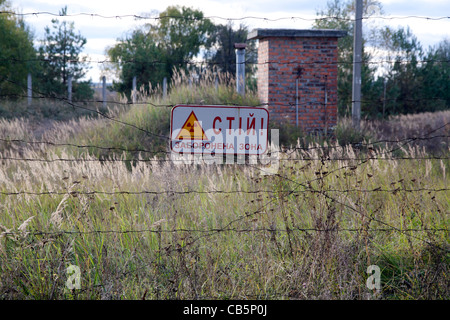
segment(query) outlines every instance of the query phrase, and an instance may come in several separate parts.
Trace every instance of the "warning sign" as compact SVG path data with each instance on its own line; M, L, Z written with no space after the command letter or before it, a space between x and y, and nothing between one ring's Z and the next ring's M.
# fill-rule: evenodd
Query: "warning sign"
M258 107L201 106L183 105L177 105L172 109L171 118L171 135L170 146L172 151L178 153L224 154L230 154L261 155L267 151L268 143L268 131L269 115L267 109Z
M181 130L176 139L181 140L208 140L202 127L201 124L195 114L194 111L192 111L181 129Z

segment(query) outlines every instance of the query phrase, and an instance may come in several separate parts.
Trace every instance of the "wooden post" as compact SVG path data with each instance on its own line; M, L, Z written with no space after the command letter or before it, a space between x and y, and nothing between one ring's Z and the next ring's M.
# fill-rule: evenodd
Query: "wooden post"
M31 106L32 102L32 77L30 73L29 72L27 79L27 92L28 106Z

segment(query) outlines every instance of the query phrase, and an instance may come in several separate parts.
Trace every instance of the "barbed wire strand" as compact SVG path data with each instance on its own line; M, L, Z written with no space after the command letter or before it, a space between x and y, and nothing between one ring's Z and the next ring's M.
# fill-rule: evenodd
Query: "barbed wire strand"
M71 107L91 112L98 114L102 117L114 122L118 123L122 125L131 127L148 135L167 140L169 139L169 137L159 134L151 132L145 129L130 123L117 119L106 113L95 109L91 109L74 103L67 98L63 98L54 96L51 98L63 102ZM3 80L15 85L24 89L24 86L12 80L6 78ZM43 93L36 90L32 88L32 92L40 95L44 95Z
M175 104L157 104L150 101L150 100L130 102L126 102L114 100L94 100L87 99L83 100L77 100L76 103L81 103L85 104L90 103L106 103L111 105L124 106L150 106L158 108L171 108L177 105L193 105L200 106L203 104L182 103L182 102ZM352 100L351 102L369 103L380 102L407 102L411 103L415 102L432 101L439 101L448 102L445 98L436 97L418 98L380 98L378 99L374 99ZM296 105L301 106L306 106L310 105L315 106L332 106L336 104L334 103L319 101L303 101L296 104L291 102L287 103L280 102L262 103L252 105L249 107L287 106L292 107ZM38 96L33 95L31 99L54 100L66 103L68 107L79 108L89 112L98 113L98 110L85 107L77 106L67 98L41 94ZM29 98L29 95L12 93L10 94L0 94L0 98ZM238 104L234 104L228 103L227 106L238 106ZM11 84L12 80L8 80ZM23 88L24 86L17 84ZM33 91L37 94L37 91Z
M185 249L201 239L225 232L245 233L254 232L362 232L398 232L426 243L433 246L438 245L411 233L428 232L448 232L448 228L413 228L401 229L377 218L372 215L367 215L363 212L363 208L356 208L336 199L329 194L333 192L339 193L362 192L366 193L379 192L387 192L395 194L402 192L445 192L450 190L446 188L426 188L408 189L404 188L384 189L380 187L371 189L349 189L345 190L333 189L316 189L312 187L311 182L322 180L333 173L349 168L356 168L366 163L370 160L380 160L380 158L373 158L367 157L363 159L343 158L339 160L361 160L358 164L346 165L325 173L321 172L320 177L299 182L278 173L274 175L282 180L291 182L295 187L285 190L234 190L230 191L218 190L200 191L196 190L180 191L115 191L74 191L72 195L81 194L91 195L96 194L163 194L182 195L204 193L224 194L241 193L247 194L266 193L286 193L286 196L302 193L317 193L373 221L386 226L375 228L364 227L358 228L305 228L294 226L287 228L264 227L252 228L240 228L232 226L243 220L263 212L271 204L278 200L275 197L263 204L256 210L250 213L246 213L235 219L230 221L223 227L207 229L200 229L180 228L169 230L161 229L121 230L100 230L78 231L61 230L57 231L36 231L26 232L29 234L45 236L103 234L152 233L198 233L202 235L188 241L182 246L171 244L164 248L167 251L177 251ZM57 143L45 141L28 141L20 139L7 139L1 138L0 141L7 143L43 144L57 146L67 146L81 148L92 148L130 152L150 152L149 150L139 149L130 150L126 148L79 145L67 143ZM109 120L126 126L130 126L147 134L167 139L168 137L155 134L131 124L111 117L101 112L79 106L65 99L52 97L73 107L95 112ZM131 17L135 19L161 19L174 17L147 17L135 15L105 16L95 14L79 13L66 16L71 17L84 15L93 17L121 19ZM63 195L69 192L48 191L44 192L35 192L21 191L13 192L1 191L0 195ZM260 19L268 21L277 21L283 19L299 19L315 21L319 18L307 19L300 17L285 17L274 19L255 17L227 18L212 16L211 18L229 20ZM411 19L442 20L450 17L430 17L408 16L406 17L364 17L364 19ZM425 136L443 128L449 124L445 124L439 128L419 137L404 138L404 145L414 141L448 137L444 135L432 137ZM16 158L25 161L90 161L90 159L36 159ZM33 15L44 15L61 16L48 12L37 12L20 14L9 12L1 11L0 14L13 14L22 16ZM366 144L366 146L372 146L378 143L399 143L399 141L391 141L385 140ZM7 236L14 236L20 232L8 231L1 234ZM398 146L385 153L392 153L402 147ZM327 161L332 159L316 158L315 160ZM13 158L2 158L1 160L13 160ZM448 157L428 159L447 159ZM259 170L265 170L258 167L251 166ZM306 160L304 159L284 159L289 160ZM146 161L149 159L140 159L137 161ZM351 19L344 19L350 21L355 21ZM415 158L403 158L410 160ZM304 190L298 190L301 186ZM134 161L138 159L125 160ZM254 296L260 298L259 294Z
M271 61L257 62L250 60L246 60L242 62L217 62L205 60L204 61L194 60L185 60L173 61L172 63L176 65L198 65L221 66L233 66L243 64L253 65L257 66L274 64L287 66L291 65L297 67L300 65L309 66L324 65L352 65L356 63L363 64L384 64L407 63L411 62L411 59L402 59L362 60L357 62L351 61L329 61L321 60L313 61L295 60L285 61L275 60ZM68 63L78 63L82 64L86 63L99 64L121 64L119 65L132 64L161 65L166 65L167 61L158 60L146 61L142 61L130 59L121 60L120 62L107 59L97 60L85 59L87 60L69 59L64 60ZM13 62L17 63L38 62L42 62L51 63L59 60L57 59L41 58L23 59L14 57L0 58L0 62ZM416 63L449 63L450 60L446 59L422 59L413 61Z
M287 16L272 18L257 16L229 17L215 16L206 16L199 18L192 18L174 15L162 15L154 16L138 14L103 15L96 13L78 12L80 13L63 14L46 11L24 12L26 13L2 10L0 14L24 17L27 16L34 16L45 15L62 18L67 17L71 18L76 17L86 17L106 19L120 19L131 18L137 20L155 20L172 19L192 21L199 21L209 19L215 19L229 21L256 20L261 20L271 22L275 22L283 20L297 20L310 21L331 20L353 22L357 19L351 18L344 18L336 16L317 16L313 18L298 16ZM450 16L440 16L436 17L415 15L399 16L377 16L373 15L371 16L362 16L363 20L375 19L390 20L419 19L429 21L434 21L450 19Z

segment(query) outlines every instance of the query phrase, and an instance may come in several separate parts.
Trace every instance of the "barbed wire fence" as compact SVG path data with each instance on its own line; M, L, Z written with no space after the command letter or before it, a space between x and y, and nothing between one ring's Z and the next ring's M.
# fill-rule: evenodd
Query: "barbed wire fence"
M190 20L196 21L205 19L229 21L229 22L236 21L252 20L269 22L284 21L309 21L311 22L324 20L325 21L332 20L336 21L355 22L357 18L344 18L336 16L317 16L313 18L297 16L287 16L275 18L260 17L254 16L235 17L207 16L200 18L193 18L167 15L165 16L154 16L147 14L104 15L96 13L89 13L85 12L69 14L54 13L46 11L39 11L22 13L13 11L4 10L0 11L0 15L16 16L21 18L28 17L37 17L41 16L62 17L74 18L81 17L89 17L99 19L115 19L121 21L130 19L148 21L155 21L167 19ZM450 19L450 17L446 16L433 17L416 15L398 16L370 15L368 16L363 16L361 20L403 20L416 19L428 21L444 21ZM174 63L179 65L212 66L219 66L222 64L209 61L183 60ZM42 58L28 59L22 59L11 57L7 59L0 60L2 62L24 63L29 62L52 62L51 59ZM380 64L407 63L411 61L405 60L377 59L377 61L366 61L362 59L361 64L373 65ZM275 61L279 64L296 65L294 66L305 65L314 66L325 62L319 60L316 62L307 62L301 61L283 62ZM115 63L109 59L98 60L86 59L83 63L93 64L100 65L98 64ZM430 62L441 63L448 63L448 60L434 59L436 60L424 60L416 61L417 64ZM355 63L354 61L337 61L337 65L351 65ZM153 64L164 64L165 62L161 60L155 60L153 61L146 61L146 63ZM243 63L257 66L262 63L252 61L244 61ZM14 95L2 94L2 97L18 98L22 95ZM134 60L123 60L121 64L135 63L139 63ZM66 63L79 62L68 59ZM270 64L274 61L267 61L262 64ZM435 99L440 100L440 98L431 98L431 100ZM92 101L79 101L82 102L94 102ZM136 100L132 102L136 105ZM364 101L354 101L358 103ZM134 87L133 91L138 89ZM37 98L43 98L38 95ZM107 103L107 101L102 102Z
M192 20L196 21L200 18L193 18L168 15L157 16L130 14L120 15L103 15L96 13L87 13L85 12L68 14L68 13L63 14L44 11L29 12L23 13L12 11L0 11L0 14L5 14L19 16L23 17L28 16L32 16L45 15L61 17L77 17L86 16L94 18L111 19L121 19L130 18L140 20L160 20L169 18L174 19ZM271 18L254 16L234 17L212 16L205 16L201 19L216 19L230 21L250 20L251 19L268 21L273 22L283 20L301 20L313 22L317 20L332 20L354 22L355 18L344 18L336 16L318 16L313 18L309 18L298 16L287 16L275 18ZM412 15L400 16L373 15L369 16L363 16L364 20L373 19L391 20L408 19L419 19L433 21L450 19L450 16L432 17L428 16Z
M300 233L337 233L341 232L370 233L374 232L401 233L407 237L448 252L450 249L428 240L421 234L427 232L442 233L448 237L449 227L435 228L400 228L367 213L361 207L349 205L340 199L335 194L363 193L367 194L382 193L392 195L430 193L448 193L450 188L436 188L426 187L410 188L406 186L387 188L381 186L370 189L354 188L341 189L323 188L312 184L322 182L329 176L348 170L353 171L374 161L414 161L449 160L448 153L441 155L417 156L396 156L396 152L418 141L432 141L443 139L448 143L450 122L441 126L433 128L421 135L394 140L386 139L370 142L360 142L350 146L368 151L354 157L340 155L329 155L326 151L343 149L349 146L331 145L324 146L294 147L288 150L278 150L280 163L299 163L318 162L325 163L348 162L330 170L324 168L316 173L316 177L299 182L280 172L270 174L274 178L291 184L290 188L243 190L123 190L115 191L93 190L88 191L78 190L53 190L43 191L21 190L0 190L0 197L18 197L26 195L32 197L76 195L94 196L99 195L154 195L191 196L196 194L221 195L255 195L266 194L270 199L259 205L257 209L247 212L242 212L234 219L225 222L221 227L209 228L184 228L164 229L159 226L149 228L117 230L89 230L85 231L69 230L41 230L27 231L27 235L57 237L63 235L79 237L86 235L121 234L155 234L160 237L164 234L193 234L183 245L173 243L159 250L168 254L187 250L200 240L204 240L225 233ZM315 227L310 228L293 226L283 228L275 227L264 227L250 228L240 225L244 221L248 221L266 213L269 206L279 199L280 194L284 198L301 194L307 194L321 196L344 207L348 210L368 219L367 225L363 225L359 228L341 228L337 226L319 228ZM16 145L55 147L71 147L79 149L94 149L106 151L134 153L137 157L125 158L94 159L89 157L67 158L34 158L15 156L0 155L0 163L7 164L14 162L41 162L45 163L62 162L82 163L87 162L100 162L105 165L120 162L145 162L152 163L171 162L176 163L177 159L169 159L170 151L157 151L140 148L131 149L124 147L92 145L18 138L0 137L0 142L9 145ZM33 98L42 99L53 99L74 108L90 111L107 120L136 130L153 137L169 142L169 137L146 129L112 116L108 113L86 107L85 103L101 103L105 100L89 100L73 102L66 98L50 96L33 89ZM105 16L92 13L67 14L68 17L90 16L94 18L117 19L157 20L162 17L148 17L136 15L125 15ZM310 19L299 17L284 17L273 19L257 17L226 18L222 17L204 17L234 21L253 19L266 21L295 20L340 19L335 17L327 17ZM159 105L146 101L140 101L131 103L112 100L106 102L122 105L151 106L161 108L170 108L175 105L163 104ZM364 19L422 19L431 21L450 19L450 17L430 17L409 16L405 17L364 17ZM0 14L13 14L21 17L43 15L60 16L49 12L17 13L1 11ZM24 90L28 87L2 76L1 80ZM1 92L0 97L7 98L28 98L25 94L10 94ZM6 237L21 235L22 231L5 230L0 234ZM321 150L323 155L310 157L306 153L299 157L299 152L307 152L312 150ZM382 145L388 148L372 156L370 151ZM245 164L256 171L265 172L264 166ZM394 61L362 61L369 64L390 63ZM182 61L188 64L208 64L208 62ZM88 60L87 63L107 63L111 61ZM13 58L14 63L24 63L31 60L22 60ZM100 285L94 285L81 289L86 291ZM278 298L281 297L275 293L265 297ZM378 223L378 227L369 227L370 222ZM259 294L248 294L249 297L259 297ZM338 62L338 64L350 64L354 62ZM434 62L449 62L447 59ZM257 106L268 107L266 103ZM47 58L38 61L48 62ZM355 21L351 19L344 19L348 21Z

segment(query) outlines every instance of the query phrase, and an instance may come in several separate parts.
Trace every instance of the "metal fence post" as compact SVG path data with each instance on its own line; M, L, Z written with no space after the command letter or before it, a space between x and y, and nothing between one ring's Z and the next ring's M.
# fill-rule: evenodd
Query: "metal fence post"
M236 50L236 89L239 94L243 96L245 95L245 52L246 44L244 43L236 43L235 42L234 47Z
M136 76L133 77L132 88L132 102L133 104L136 103L136 93L137 95L136 88Z
M163 80L163 98L165 99L167 96L167 77L164 77Z
M30 73L29 72L27 79L27 90L28 106L31 106L32 100L32 77Z
M106 78L104 75L102 78L102 95L103 107L106 107L107 104L106 99Z
M72 102L72 75L69 75L68 78L68 101L71 102Z

